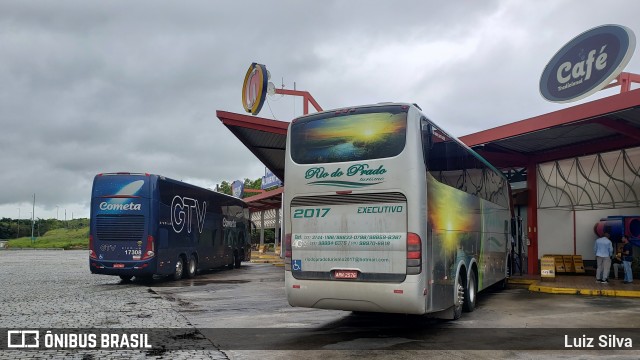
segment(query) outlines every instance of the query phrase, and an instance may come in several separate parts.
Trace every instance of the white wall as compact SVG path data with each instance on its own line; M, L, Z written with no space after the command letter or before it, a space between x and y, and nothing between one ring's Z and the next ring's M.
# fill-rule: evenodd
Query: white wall
M539 206L543 208L538 210L538 254L540 258L546 254L574 254L574 212L570 209L572 204L582 209L594 206L611 208L602 210L579 210L575 212L575 253L582 256L584 260L594 260L593 243L596 238L593 226L602 218L619 215L640 215L640 207L636 206L640 198L640 177L637 170L640 166L640 147L629 149L619 150L597 155L593 155L540 164L539 169L536 173L538 202ZM616 209L615 206L627 206L628 208Z
M545 255L560 255L564 254L573 255L573 217L572 212L563 210L557 210L543 209L538 211L538 225L537 229L538 237L538 259Z
M564 255L574 255L573 216L572 211L543 209L538 211L538 238L539 244L538 253L540 259L544 254ZM628 208L624 209L589 210L576 211L575 216L575 233L576 255L582 255L584 260L595 260L595 256L593 252L593 244L597 236L594 231L594 226L600 219L608 216L625 215L640 215L640 208Z

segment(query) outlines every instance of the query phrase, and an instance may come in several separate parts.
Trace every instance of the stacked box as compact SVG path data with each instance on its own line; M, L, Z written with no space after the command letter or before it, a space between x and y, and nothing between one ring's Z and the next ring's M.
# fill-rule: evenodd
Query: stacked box
M554 255L544 255L541 260L541 280L546 281L555 281L556 264Z
M555 255L554 257L555 265L555 269L556 273L564 273L568 270L566 270L564 262L563 257L562 255Z
M575 269L573 261L573 257L570 255L563 255L563 262L565 267L565 271L570 273L574 273L575 271Z
M573 255L572 257L573 261L573 265L576 273L585 273L585 271L583 261L581 255Z

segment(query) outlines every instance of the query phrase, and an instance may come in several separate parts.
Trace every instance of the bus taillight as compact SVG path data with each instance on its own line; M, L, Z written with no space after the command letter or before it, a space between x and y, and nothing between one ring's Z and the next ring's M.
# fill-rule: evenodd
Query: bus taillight
M146 250L143 255L141 260L146 260L151 258L154 257L155 253L154 242L154 238L152 235L148 235L147 239Z
M97 259L97 256L94 250L93 243L93 236L91 235L89 235L89 242L90 258L95 259Z
M406 271L407 275L415 275L421 272L422 246L421 242L421 238L417 234L413 233L407 233L407 260Z
M285 265L285 270L287 271L291 271L291 264L292 250L291 237L291 233L286 233L285 236L285 257L284 261Z

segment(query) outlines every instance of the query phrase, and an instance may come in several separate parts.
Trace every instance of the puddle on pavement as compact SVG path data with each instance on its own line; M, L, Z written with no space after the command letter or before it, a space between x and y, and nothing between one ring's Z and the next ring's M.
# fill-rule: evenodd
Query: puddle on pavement
M248 280L223 280L215 279L199 278L194 279L185 279L177 281L168 280L160 279L156 280L152 283L147 285L154 287L185 287L200 286L212 284L241 284L251 282Z
M192 279L184 279L177 281L175 281L169 278L156 278L152 280L144 279L134 279L130 281L126 281L122 280L110 283L97 285L106 289L113 288L144 286L157 287L187 287L200 286L212 284L241 284L250 282L250 280L232 279L225 279L227 280L210 278L203 276Z

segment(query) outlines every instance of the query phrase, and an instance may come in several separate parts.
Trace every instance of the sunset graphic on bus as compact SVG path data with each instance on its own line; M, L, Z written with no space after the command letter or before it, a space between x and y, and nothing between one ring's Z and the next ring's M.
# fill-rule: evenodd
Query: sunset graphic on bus
M323 119L319 121L311 121L294 127L292 134L293 159L299 163L319 163L364 160L396 156L404 149L406 126L406 113L367 113L363 114L346 115Z

